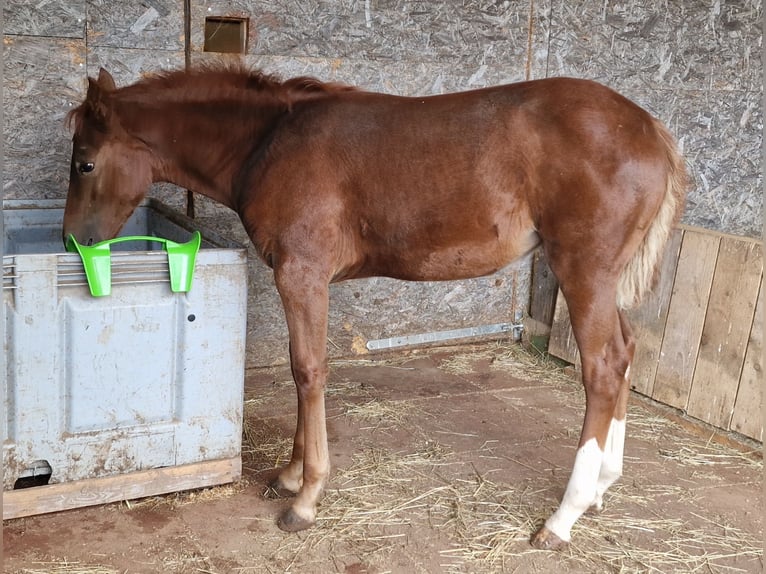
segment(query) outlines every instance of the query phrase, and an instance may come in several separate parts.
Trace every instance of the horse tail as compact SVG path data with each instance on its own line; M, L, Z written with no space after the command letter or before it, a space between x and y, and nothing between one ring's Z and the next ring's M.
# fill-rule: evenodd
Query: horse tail
M617 304L620 309L627 309L637 305L652 288L655 281L665 245L673 228L678 222L683 211L687 184L687 176L684 158L678 150L672 135L660 121L654 120L655 126L667 158L667 169L666 188L662 202L655 217L637 250L623 271L618 284Z

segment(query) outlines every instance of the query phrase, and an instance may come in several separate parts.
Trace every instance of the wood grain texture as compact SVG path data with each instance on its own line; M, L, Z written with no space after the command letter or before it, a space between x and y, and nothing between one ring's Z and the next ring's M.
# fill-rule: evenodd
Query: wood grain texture
M638 392L648 396L652 395L657 367L674 283L683 234L682 230L676 230L666 246L656 286L639 307L627 313L627 318L633 329L636 342L636 349L630 372L631 387Z
M115 502L228 483L238 480L241 475L241 458L237 458L208 461L185 465L141 471L125 474L3 492L3 520Z
M762 249L758 243L744 242L731 238L722 238L706 316L687 410L689 414L720 428L729 428L753 321L759 287L763 270Z
M763 324L764 302L763 279L761 279L758 300L755 311L753 324L748 342L744 365L734 408L730 429L759 441L763 441L763 419L762 415L763 387Z
M558 289L558 281L549 266L546 258L541 249L534 254L532 262L531 287L530 294L529 314L531 318L544 325L552 325Z
M554 317L550 335L548 351L550 354L573 364L579 369L580 365L580 359L579 352L570 321L568 309L565 299L559 288L555 304Z
M718 254L720 238L702 233L686 232L682 242L665 330L659 357L652 396L655 400L680 409L686 408L698 353L701 335L707 309L709 295Z

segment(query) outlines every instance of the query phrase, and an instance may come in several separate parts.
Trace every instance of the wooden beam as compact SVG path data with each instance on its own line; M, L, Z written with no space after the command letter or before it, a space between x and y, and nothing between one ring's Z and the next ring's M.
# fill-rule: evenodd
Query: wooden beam
M174 492L195 489L228 483L238 480L241 475L241 458L237 457L141 471L118 475L82 480L3 492L3 520L66 510L152 496Z

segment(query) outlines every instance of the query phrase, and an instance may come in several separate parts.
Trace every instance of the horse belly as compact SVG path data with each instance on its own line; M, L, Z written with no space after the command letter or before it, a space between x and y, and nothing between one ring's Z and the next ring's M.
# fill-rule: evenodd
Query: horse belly
M426 248L410 246L395 253L389 253L377 259L373 269L369 269L371 275L383 275L399 279L417 281L435 281L465 279L489 275L501 269L533 249L539 244L540 240L536 232L532 228L511 233L503 233L493 229L490 237L475 237L464 241L439 243Z

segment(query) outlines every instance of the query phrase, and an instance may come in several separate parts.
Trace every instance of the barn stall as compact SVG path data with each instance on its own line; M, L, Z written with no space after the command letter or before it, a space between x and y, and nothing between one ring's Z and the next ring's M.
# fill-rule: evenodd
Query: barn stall
M31 202L65 197L71 148L63 117L84 96L85 78L105 66L121 86L155 70L231 58L282 76L309 75L396 94L433 94L554 75L588 76L616 88L665 121L684 149L692 178L683 225L669 245L658 291L631 317L640 338L625 473L601 517L580 521L568 553L548 556L532 551L525 540L560 499L571 463L583 405L563 301L539 253L488 278L452 283L405 283L381 278L334 285L328 346L333 363L328 395L334 474L315 529L299 537L278 533L273 520L285 502L269 498L265 478L288 457L295 401L286 363L286 328L270 271L251 254L247 276L248 310L241 479L228 486L161 497L130 473L116 475L133 502L9 520L3 534L11 571L220 572L255 571L690 571L703 565L752 572L762 567L760 493L761 389L761 174L758 165L762 126L759 3L646 3L639 5L544 2L504 3L284 3L157 2L49 2L41 6L9 1L4 5L6 156L5 198ZM45 455L10 465L6 457L4 509L32 506L49 512L100 500L102 475L69 483L52 467L46 487L12 490L16 477ZM167 186L157 186L153 195L235 242L248 242L234 215L204 199ZM539 348L550 337L550 353L575 365L572 369L520 350L519 337ZM13 447L13 416L6 416L4 454ZM207 485L161 480L165 492Z

